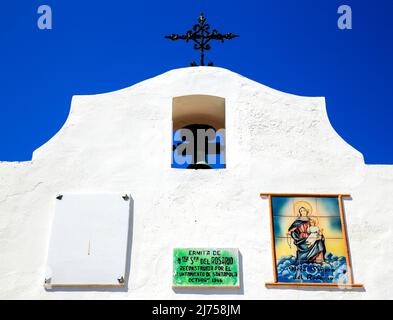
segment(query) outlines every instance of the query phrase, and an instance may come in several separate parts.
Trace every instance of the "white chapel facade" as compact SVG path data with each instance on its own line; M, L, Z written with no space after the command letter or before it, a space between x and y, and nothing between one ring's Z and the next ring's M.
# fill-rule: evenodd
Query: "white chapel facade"
M393 165L366 165L362 154L342 139L330 124L324 97L303 97L277 91L225 69L214 67L192 67L173 70L125 89L103 94L73 96L69 115L64 125L55 136L34 152L31 162L0 162L0 299L188 299L373 299L393 296L393 252L384 244L391 243L393 199ZM348 245L354 281L363 284L362 288L274 288L264 285L274 279L272 264L272 234L268 199L259 195L270 194L316 194L351 195L343 200ZM96 207L87 220L74 211L73 219L65 217L70 229L80 224L88 225L112 220L111 213L94 222L94 211L100 210L102 198L109 203L112 195L125 196L114 210L126 210L129 216L117 222L124 246L111 246L95 236L86 245L86 254L93 256L98 244L111 254L120 256L124 272L116 270L113 280L126 285L118 287L68 287L51 289L47 274L52 255L61 268L53 243L65 249L75 236L68 232L57 236L53 234L59 202L75 197L74 207ZM173 252L174 248L236 248L239 252L239 287L228 289L173 289ZM221 140L214 141L214 157L200 159L204 166L225 156L225 163L208 170L191 170L173 164L174 131L183 128L195 129L194 124L202 124L216 132L225 129ZM108 269L117 268L111 259L103 259ZM88 274L90 270L77 270Z

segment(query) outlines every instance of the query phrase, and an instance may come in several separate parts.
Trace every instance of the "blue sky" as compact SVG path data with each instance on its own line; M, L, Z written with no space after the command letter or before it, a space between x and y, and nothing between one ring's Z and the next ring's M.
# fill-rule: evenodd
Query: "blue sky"
M184 67L199 57L191 45L164 39L163 35L184 32L195 23L200 11L204 11L209 23L220 31L238 33L242 37L223 44L214 44L206 59L278 90L306 96L325 96L330 120L338 133L347 141L364 154L367 164L393 164L393 105L393 0L301 0L183 1L139 1L121 0L102 1L50 0L30 1L1 0L0 8L0 161L30 160L33 151L53 136L62 126L68 115L72 95L101 93L126 87L174 68ZM343 4L350 4L353 11L353 30L339 30L337 26L337 8ZM44 31L37 28L37 8L45 3L53 9L53 29Z

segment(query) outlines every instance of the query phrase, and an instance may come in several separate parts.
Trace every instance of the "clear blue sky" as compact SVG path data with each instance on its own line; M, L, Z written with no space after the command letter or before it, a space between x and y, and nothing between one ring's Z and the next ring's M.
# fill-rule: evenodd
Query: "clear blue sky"
M30 160L33 151L53 136L62 126L68 115L72 95L101 93L126 87L174 68L189 66L189 62L198 58L191 45L164 39L163 35L184 32L195 23L200 11L204 11L209 23L220 31L239 33L241 37L224 44L216 43L207 57L218 66L227 68L278 90L306 96L325 96L330 119L337 132L347 141L364 154L367 163L393 164L393 60L393 0L296 0L188 1L147 1L113 0L109 1L43 0L0 0L0 161ZM351 4L353 12L353 30L340 31L337 26L337 8L342 4ZM51 5L53 12L53 29L48 32L37 29L37 8L44 4Z

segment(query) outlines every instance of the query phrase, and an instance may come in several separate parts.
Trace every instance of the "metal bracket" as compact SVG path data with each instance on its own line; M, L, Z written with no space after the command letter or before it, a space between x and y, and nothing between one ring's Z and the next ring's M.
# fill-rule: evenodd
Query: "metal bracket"
M125 282L124 278L122 275L121 277L117 279L120 284L124 284Z

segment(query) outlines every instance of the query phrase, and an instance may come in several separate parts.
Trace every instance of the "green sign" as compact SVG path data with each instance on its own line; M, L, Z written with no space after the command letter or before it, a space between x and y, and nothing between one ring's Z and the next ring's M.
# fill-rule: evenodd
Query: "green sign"
M222 249L212 248L208 249L190 248L179 248L174 249L173 262L173 286L178 288L185 287L239 287L239 256L238 249Z

